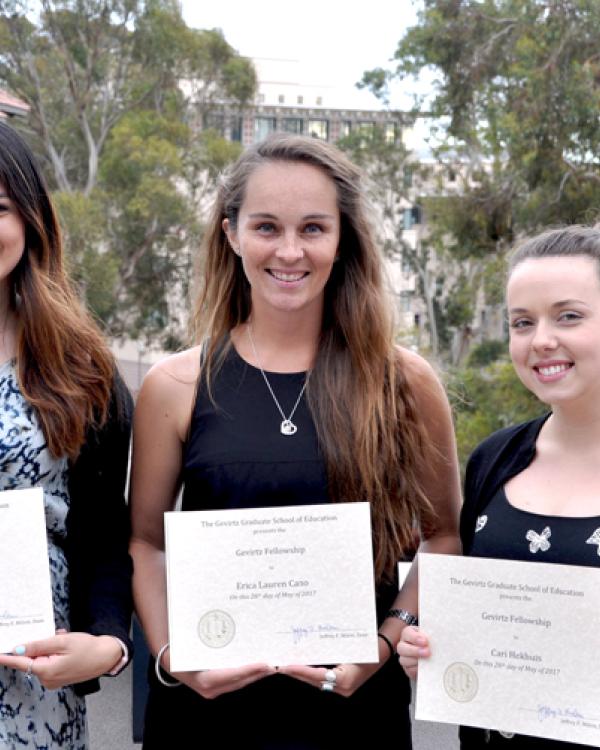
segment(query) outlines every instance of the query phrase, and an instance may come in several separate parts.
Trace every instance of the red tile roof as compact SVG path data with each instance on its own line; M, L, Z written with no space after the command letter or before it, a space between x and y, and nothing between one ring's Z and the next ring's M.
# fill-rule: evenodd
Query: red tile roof
M3 89L0 89L0 116L14 116L16 115L25 116L30 109L30 106L25 102L11 95Z

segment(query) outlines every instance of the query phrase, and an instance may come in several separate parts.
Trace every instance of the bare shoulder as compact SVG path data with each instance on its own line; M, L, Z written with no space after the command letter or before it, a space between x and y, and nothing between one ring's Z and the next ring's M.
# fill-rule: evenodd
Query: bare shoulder
M409 386L414 389L417 396L420 391L430 389L434 392L438 392L443 389L440 380L433 367L425 358L417 353L403 347L399 346L396 348L400 365L407 379Z
M138 398L136 410L140 413L173 419L179 432L185 433L191 412L198 377L200 369L200 345L169 356L155 364L145 376Z
M194 389L199 374L200 364L200 347L198 346L170 355L154 364L145 376L142 387L142 392L162 392L166 395L171 392L180 392L190 388Z
M409 387L422 414L427 421L430 416L433 420L449 412L449 405L445 390L433 366L422 356L403 347L397 347L399 361Z
M447 445L450 452L454 456L454 430L452 424L452 417L447 395L443 385L433 366L422 356L399 346L398 351L399 361L407 380L409 388L414 398L417 409L430 436L439 445Z

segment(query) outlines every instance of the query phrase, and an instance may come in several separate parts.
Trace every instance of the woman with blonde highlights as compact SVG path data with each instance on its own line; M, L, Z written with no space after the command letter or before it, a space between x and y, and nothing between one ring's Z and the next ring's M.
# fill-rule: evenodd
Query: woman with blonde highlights
M131 409L131 399L117 373L115 363L97 327L76 298L63 267L61 234L47 189L27 144L7 125L0 122L0 415L0 491L43 487L56 633L55 637L16 645L12 654L0 655L0 745L7 748L64 748L84 750L88 747L83 695L97 688L97 676L118 671L127 663L130 647L128 632L131 609L131 563L127 550L129 528L124 497Z
M410 748L409 687L391 653L416 603L416 580L413 574L398 595L395 563L414 552L415 530L420 532L425 550L456 551L459 493L452 427L445 395L428 365L418 356L393 345L391 320L382 283L381 258L367 217L358 169L335 147L314 139L277 135L247 150L224 176L204 240L203 279L194 318L198 345L163 361L150 372L143 385L135 419L132 485L134 597L153 654L160 654L162 667L169 671L162 519L183 484L183 509L217 509L368 500L371 505L380 638L378 663L324 667L253 665L234 669L176 673L185 688L172 691L153 679L147 712L144 749L189 743L200 725L205 733L252 748L308 748L358 746L362 738L398 742L400 747Z

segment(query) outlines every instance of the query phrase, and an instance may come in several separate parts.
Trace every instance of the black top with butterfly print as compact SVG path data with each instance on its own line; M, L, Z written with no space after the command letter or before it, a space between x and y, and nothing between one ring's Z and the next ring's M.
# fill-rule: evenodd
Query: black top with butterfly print
M472 556L590 566L600 566L600 517L562 517L541 515L516 508L509 503L504 491L504 485L528 466L535 456L538 435L549 414L539 418L495 432L480 444L471 455L466 469L464 502L461 514L460 529L464 555ZM510 739L497 732L473 727L461 726L459 732L461 750L478 750L505 747L511 750L584 750L587 746L543 738L512 734Z
M600 566L600 516L582 517L548 516L523 510L510 505L502 486L495 494L481 515L477 518L474 537L470 552L470 556L555 563L585 566Z

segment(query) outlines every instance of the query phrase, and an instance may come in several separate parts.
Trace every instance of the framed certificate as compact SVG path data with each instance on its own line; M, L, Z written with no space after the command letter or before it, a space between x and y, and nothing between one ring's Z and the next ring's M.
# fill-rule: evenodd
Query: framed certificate
M180 671L239 666L262 661L274 665L297 664L334 664L344 662L377 662L378 655L370 513L367 502L218 511L196 511L165 514L168 608L171 670Z

